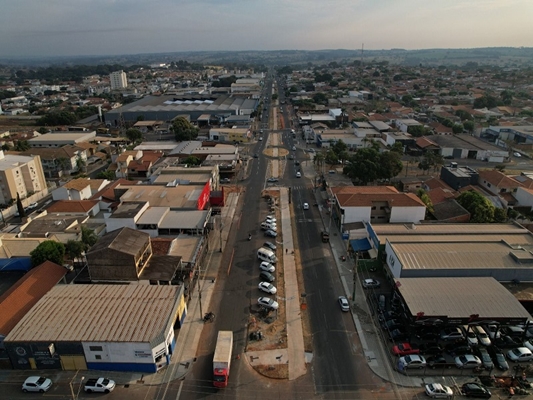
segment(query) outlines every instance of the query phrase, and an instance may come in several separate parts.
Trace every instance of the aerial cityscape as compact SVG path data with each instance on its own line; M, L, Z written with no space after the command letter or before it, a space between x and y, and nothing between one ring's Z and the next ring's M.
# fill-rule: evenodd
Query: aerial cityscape
M412 0L251 2L102 0L41 2L31 0L2 3L0 49L0 381L5 399L24 399L30 396L78 400L102 396L119 399L314 399L533 398L533 46L530 25L533 3L520 0L422 3Z

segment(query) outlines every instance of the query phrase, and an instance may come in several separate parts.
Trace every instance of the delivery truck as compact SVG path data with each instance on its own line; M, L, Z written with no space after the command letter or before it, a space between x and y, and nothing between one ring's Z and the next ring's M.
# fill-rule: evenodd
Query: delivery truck
M213 359L213 385L218 388L222 388L227 387L230 370L233 345L233 331L219 331Z

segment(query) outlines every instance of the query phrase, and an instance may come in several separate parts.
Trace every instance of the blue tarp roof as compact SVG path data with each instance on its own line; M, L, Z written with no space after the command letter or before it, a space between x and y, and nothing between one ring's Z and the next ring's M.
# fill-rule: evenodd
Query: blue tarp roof
M32 267L31 259L28 257L22 257L20 258L0 259L0 271L29 271Z
M352 240L350 241L350 245L352 248L354 252L361 251L367 251L371 249L372 248L367 238L363 238L363 239Z

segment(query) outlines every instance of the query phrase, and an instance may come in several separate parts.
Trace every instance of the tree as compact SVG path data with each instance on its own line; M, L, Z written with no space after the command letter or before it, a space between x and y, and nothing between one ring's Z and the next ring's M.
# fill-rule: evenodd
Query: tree
M471 190L470 191L464 192L457 198L457 202L469 212L471 216L470 221L474 223L488 223L494 221L494 212L495 208L489 200L479 193L475 191Z
M143 135L141 131L137 129L133 128L129 128L131 129L127 129L125 133L126 137L132 142L138 142L142 141L143 137Z
M189 156L183 160L184 165L185 164L192 165L199 165L201 164L201 160L197 157L193 156Z
M20 140L15 142L14 150L17 151L26 151L30 149L30 146L28 141L26 140Z
M17 210L19 214L19 217L22 218L26 216L24 207L23 206L20 197L19 193L17 191L17 196L16 200Z
M399 153L390 151L386 151L379 154L379 179L384 179L389 180L396 176L400 174L403 168L403 164Z
M407 132L413 136L414 137L421 137L429 134L429 130L427 128L422 125L412 125L408 127Z
M77 119L76 114L66 111L60 111L58 112L52 112L45 115L38 120L37 121L37 125L42 126L65 125L71 125L75 123Z
M333 149L329 149L326 153L325 158L325 162L330 165L333 166L337 165L339 162L338 156L337 155Z
M74 261L79 258L81 258L82 255L85 249L85 246L83 242L74 240L68 240L65 246L65 253L68 258L69 259Z
M272 100L277 100L279 97L280 96L276 93L272 95Z
M78 155L76 159L76 166L78 170L78 172L82 172L84 171L86 166L86 162L82 157Z
M458 134L463 132L463 125L461 124L455 124L452 126L452 130L454 134Z
M10 150L10 146L6 143L5 143L1 146L1 150L4 151L8 151Z
M199 129L191 124L185 117L176 117L173 122L171 129L175 135L176 141L186 141L193 140L197 138Z
M96 179L101 179L114 180L116 179L115 172L113 171L101 171L96 175Z
M40 265L46 261L50 261L55 263L59 265L63 264L65 253L65 247L63 243L50 240L46 240L41 243L32 251L30 253L31 260L33 267Z
M423 189L419 189L416 194L422 201L426 206L428 211L432 213L434 212L434 208L431 200L429 196L425 190Z
M343 152L347 151L348 147L342 140L341 138L340 140L336 141L336 142L332 147L333 152L338 156Z
M473 107L478 109L481 108L488 108L488 109L496 107L498 104L498 100L494 97L490 95L486 94L481 97L474 100Z
M494 222L499 223L503 223L507 221L507 213L505 209L496 207L494 211Z
M91 247L98 241L98 237L93 230L82 225L81 230L81 241L84 245L84 250L86 251Z
M390 179L400 173L403 167L401 160L401 156L396 152L388 152L379 153L376 143L370 147L359 149L349 160L343 171L353 181L362 185L366 185L379 179Z
M328 100L326 95L324 93L320 92L318 93L316 93L313 97L313 102L317 104L326 105L328 104Z
M473 132L475 128L475 123L472 121L468 121L470 120L466 121L463 124L464 129L468 131L469 132Z

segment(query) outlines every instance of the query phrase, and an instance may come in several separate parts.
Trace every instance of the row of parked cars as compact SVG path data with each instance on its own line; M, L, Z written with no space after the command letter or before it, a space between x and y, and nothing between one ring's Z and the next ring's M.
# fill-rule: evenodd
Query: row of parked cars
M275 254L277 247L273 242L266 241L260 249L257 250L257 256L260 261L260 282L258 285L258 290L274 296L277 292L277 288L273 284L275 277L277 258ZM270 215L265 218L265 221L261 223L261 229L266 230L265 234L268 236L275 237L277 236L276 218ZM257 302L260 307L269 310L277 310L279 307L279 303L273 299L267 296L260 296Z

